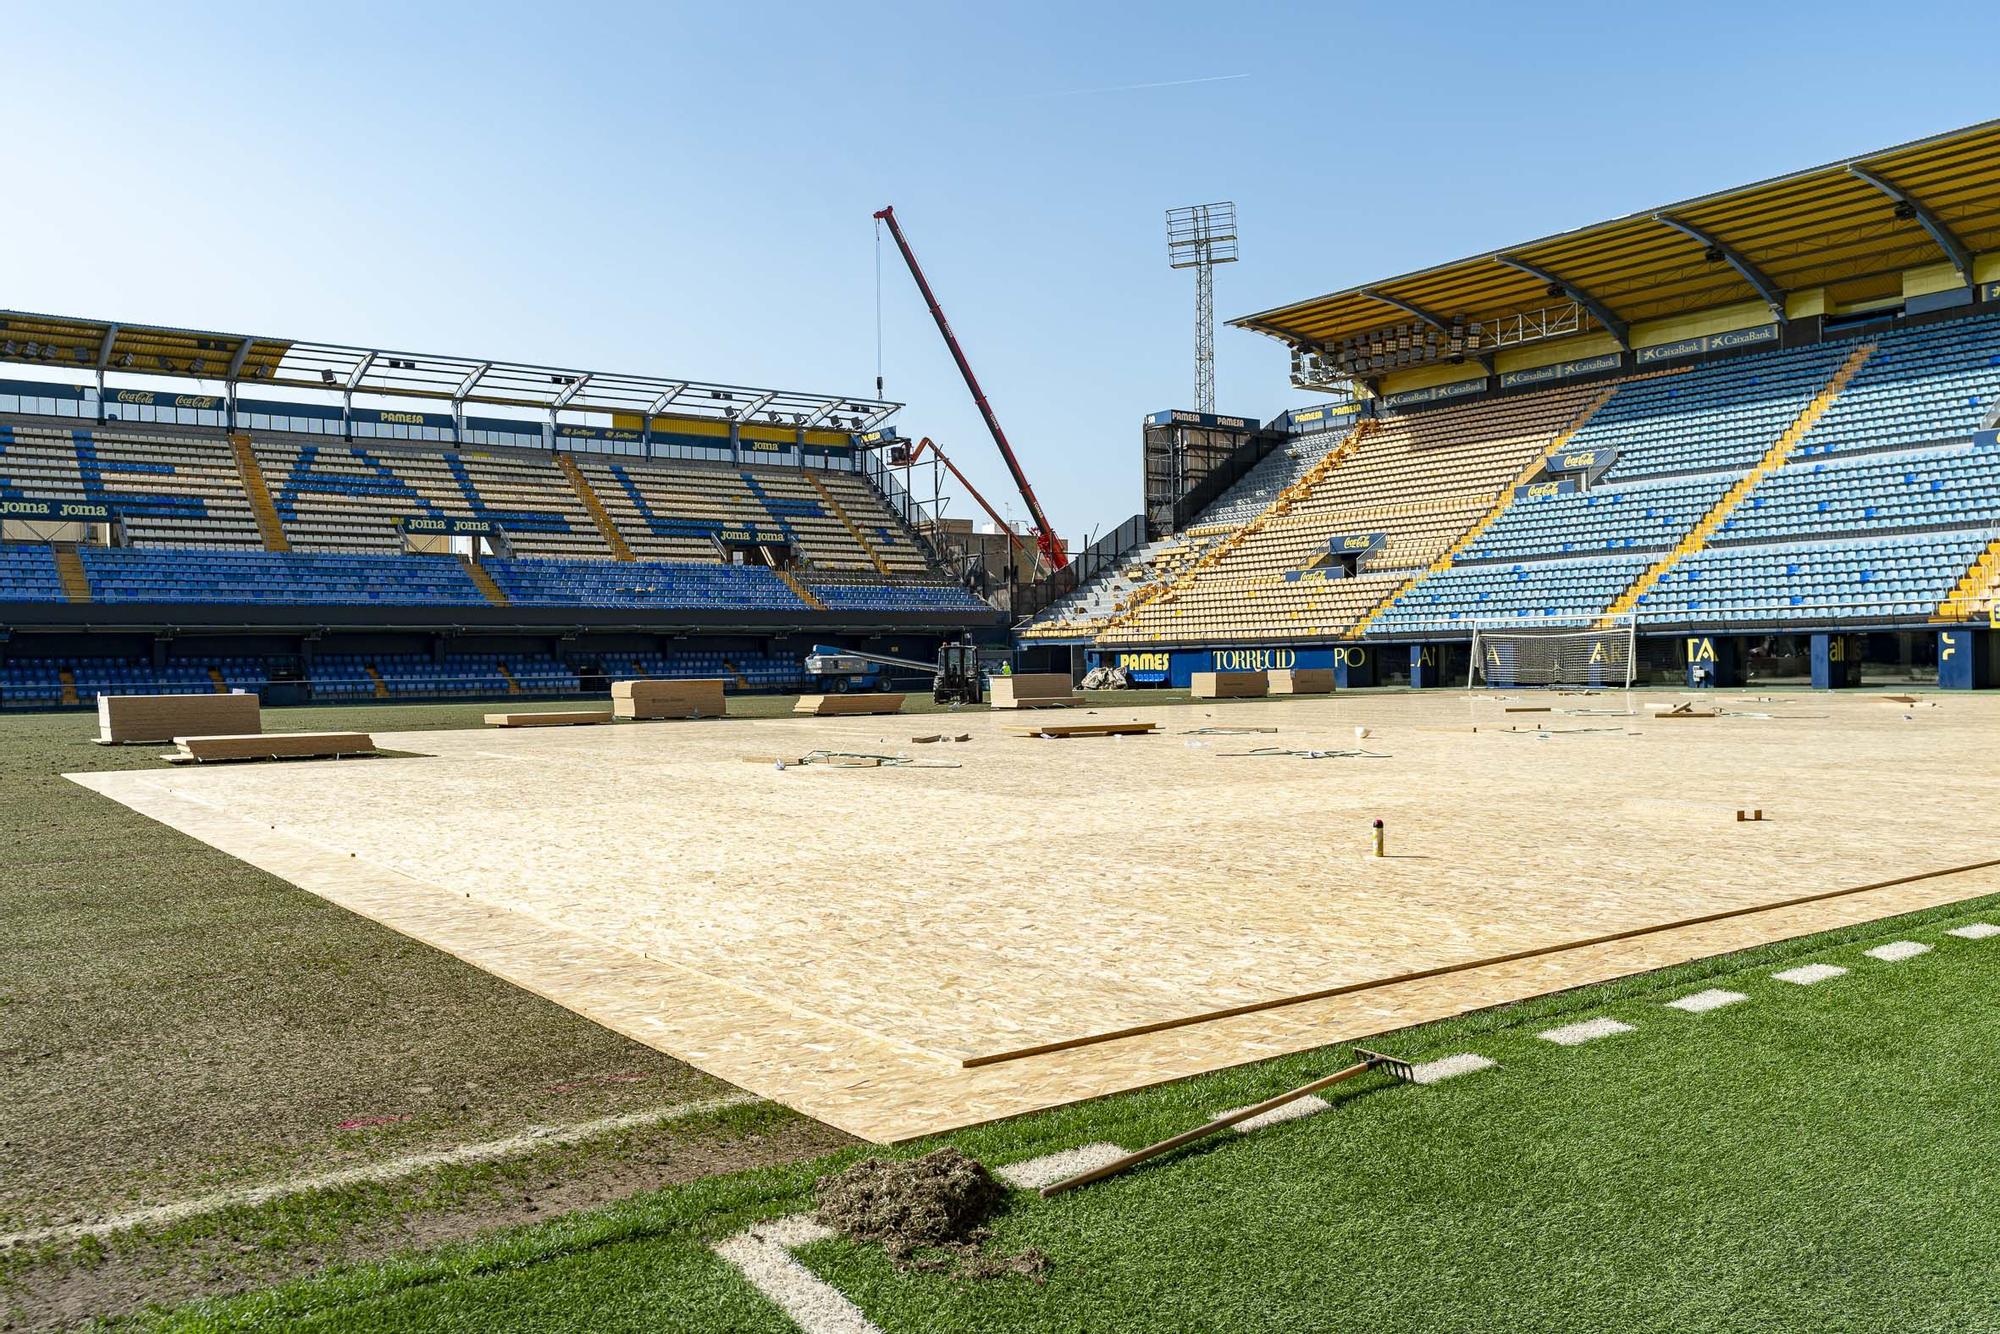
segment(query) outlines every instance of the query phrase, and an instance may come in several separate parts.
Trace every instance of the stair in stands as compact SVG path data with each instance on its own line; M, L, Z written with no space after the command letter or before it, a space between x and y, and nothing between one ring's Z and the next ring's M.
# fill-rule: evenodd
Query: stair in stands
M212 666L207 669L214 693L221 694L229 694L229 688L225 678L218 668Z
M823 611L827 609L826 604L810 591L789 571L781 567L771 566L773 571L805 605L814 610Z
M265 551L288 552L290 548L261 468L257 461L251 437L245 433L237 432L229 435L242 487L249 501Z
M66 600L71 603L91 603L94 599L87 573L74 543L57 543L52 547L60 583Z
M808 469L805 476L829 510L842 524L879 573L886 578L891 576L891 571L880 555L821 480Z
M1362 419L1341 440L1296 481L1282 491L1267 508L1205 551L1182 569L1170 585L1154 585L1150 597L1148 588L1139 590L1126 608L1105 622L1101 634L1107 634L1132 620L1142 608L1156 602L1172 601L1178 593L1198 581L1200 574L1220 561L1274 519L1288 513L1294 502L1307 497L1324 477L1356 452L1374 424L1373 419Z
M498 672L505 682L507 687L507 692L510 696L523 694L522 688L505 662L496 662L495 665Z
M1677 562L1703 549L1708 540L1736 508L1765 477L1785 464L1799 443L1826 412L1876 348L1875 342L1857 345L1829 380L1751 469L1720 498L1665 556L1651 565L1607 608L1598 625L1607 629L1620 617L1628 614Z
M557 465L568 479L570 484L617 561L630 562L635 560L634 554L617 528L614 520L573 458L565 453L556 453Z
M390 692L383 678L377 668L372 664L365 664L364 670L371 683L373 696L378 699L386 699L390 697Z
M1619 386L1615 383L1584 404L1575 417L1500 492L1489 510L1476 521L1441 555L1428 566L1400 584L1372 608L1342 635L1347 639L1359 639L1381 615L1425 578L1451 568L1456 558L1481 536L1511 504L1516 490L1529 482L1542 471L1549 458L1561 452L1566 445L1615 394Z
M66 667L58 669L58 679L61 691L61 703L67 706L76 706L80 704L80 699L77 691L74 671Z
M1974 620L1984 614L2000 626L2000 539L1994 539L1970 566L1938 606L1930 619L1935 623L1958 623Z
M473 555L461 554L459 558L472 581L489 603L498 606L509 606L509 598Z

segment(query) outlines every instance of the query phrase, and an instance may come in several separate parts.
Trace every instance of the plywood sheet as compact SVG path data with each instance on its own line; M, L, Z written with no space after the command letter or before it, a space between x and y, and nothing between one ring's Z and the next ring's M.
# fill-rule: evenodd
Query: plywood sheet
M369 734L350 732L300 732L296 733L258 733L235 735L178 737L173 740L179 751L173 758L197 762L283 758L327 757L372 753L377 748Z
M1021 746L1006 740L954 750L963 769L786 769L741 764L746 749L898 751L878 720L801 718L663 730L419 733L379 740L435 757L320 769L229 767L80 776L79 782L728 1079L873 1139L896 1139L1277 1054L1752 943L2000 889L1992 870L1926 875L2000 858L2000 839L1980 815L2000 802L2000 700L1957 697L1912 713L1822 696L1733 706L1700 729L1596 714L1616 697L1577 702L1594 716L1552 720L1547 736L1470 728L1496 707L1455 695L1347 695L1241 704L1229 721L1276 727L1282 749L1334 751L1370 727L1366 781L1344 781L1346 760L1232 756L1211 739ZM1213 710L1188 705L1147 713L1178 733L1210 724ZM1897 881L1818 904L1770 907L1801 892ZM1003 717L965 713L954 722L983 741L1002 734ZM521 804L522 789L589 792L589 801ZM1370 819L1386 820L1391 857L1365 858ZM1763 807L1764 823L1736 823L1738 807Z
M794 706L794 713L826 717L891 714L900 713L906 697L899 693L876 693L859 692L846 694L803 695Z
M484 722L487 727L513 728L582 726L608 723L613 720L613 711L607 710L573 710L526 712L490 713L484 715Z

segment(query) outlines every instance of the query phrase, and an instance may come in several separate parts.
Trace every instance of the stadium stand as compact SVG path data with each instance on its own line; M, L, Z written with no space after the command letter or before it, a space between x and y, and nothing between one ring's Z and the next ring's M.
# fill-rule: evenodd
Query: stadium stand
M1786 350L1742 353L1687 368L1367 418L1350 436L1303 436L1265 458L1179 535L1156 541L1022 626L1023 639L1082 640L1100 647L1234 645L1349 637L1466 636L1473 625L1584 625L1629 610L1662 626L1921 623L1964 594L1969 570L2000 534L2000 439L1979 434L2000 401L2000 315L1926 323ZM1342 539L1380 534L1348 570L1329 559ZM1554 454L1602 460L1590 476L1565 476L1544 463Z
M737 691L798 688L806 649L771 637L753 645L622 650L615 665L593 642L592 624L614 619L629 640L631 617L700 617L698 633L725 634L749 626L815 643L864 626L927 625L940 636L997 620L992 608L938 572L930 552L876 486L855 471L636 457L611 459L510 448L455 449L414 441L315 439L121 423L52 424L30 418L0 423L0 500L102 505L121 544L49 540L49 533L11 529L0 543L0 598L20 624L29 606L89 603L103 629L123 616L236 625L247 617L339 616L349 631L332 633L318 653L234 651L198 660L101 650L72 654L58 624L0 647L0 708L88 706L100 691L151 693L241 689L287 698L378 700L572 695L616 677L717 675ZM576 628L554 649L483 651L463 623L483 613L518 637L520 617L565 615ZM344 638L376 624L413 627L393 649L348 652ZM739 561L748 558L792 563L792 570Z
M84 548L80 554L97 603L194 603L198 604L467 606L487 603L459 561L441 557L301 553L177 551Z

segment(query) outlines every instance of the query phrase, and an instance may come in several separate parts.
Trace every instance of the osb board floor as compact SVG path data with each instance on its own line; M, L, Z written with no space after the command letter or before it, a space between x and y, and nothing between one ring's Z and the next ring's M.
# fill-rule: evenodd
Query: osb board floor
M1147 709L1152 738L1040 740L1005 736L1005 716L962 714L952 725L976 740L943 750L911 744L912 719L793 719L717 726L385 735L384 747L431 756L355 766L86 775L80 783L745 1087L872 1139L892 1140L1220 1067L1824 927L1999 890L1993 871L1956 875L1579 950L1574 941L1815 892L1970 865L2000 856L1986 818L1999 788L2000 701L1960 696L1910 708L1863 697L1722 698L1726 708L1774 715L1663 722L1641 715L1506 715L1497 697L1360 695ZM954 760L962 769L787 769L742 764L742 755L824 748ZM1342 986L1365 988L1340 996L971 1068L970 1061ZM1251 758L1223 753L1273 745L1293 750L1369 747L1390 759ZM1413 981L1371 984L1523 950L1562 952ZM1369 820L1389 826L1390 859L1364 858ZM1616 707L1607 695L1538 697L1560 710ZM1279 727L1277 734L1187 736L1214 725ZM1736 807L1763 807L1764 824L1736 824Z

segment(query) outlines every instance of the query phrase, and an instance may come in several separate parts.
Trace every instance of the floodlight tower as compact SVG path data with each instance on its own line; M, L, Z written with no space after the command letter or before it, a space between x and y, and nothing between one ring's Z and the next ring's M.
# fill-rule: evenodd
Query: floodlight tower
M1170 266L1176 269L1192 268L1196 271L1195 410L1213 414L1215 407L1213 284L1213 265L1237 260L1236 214L1233 200L1169 209L1166 214Z

